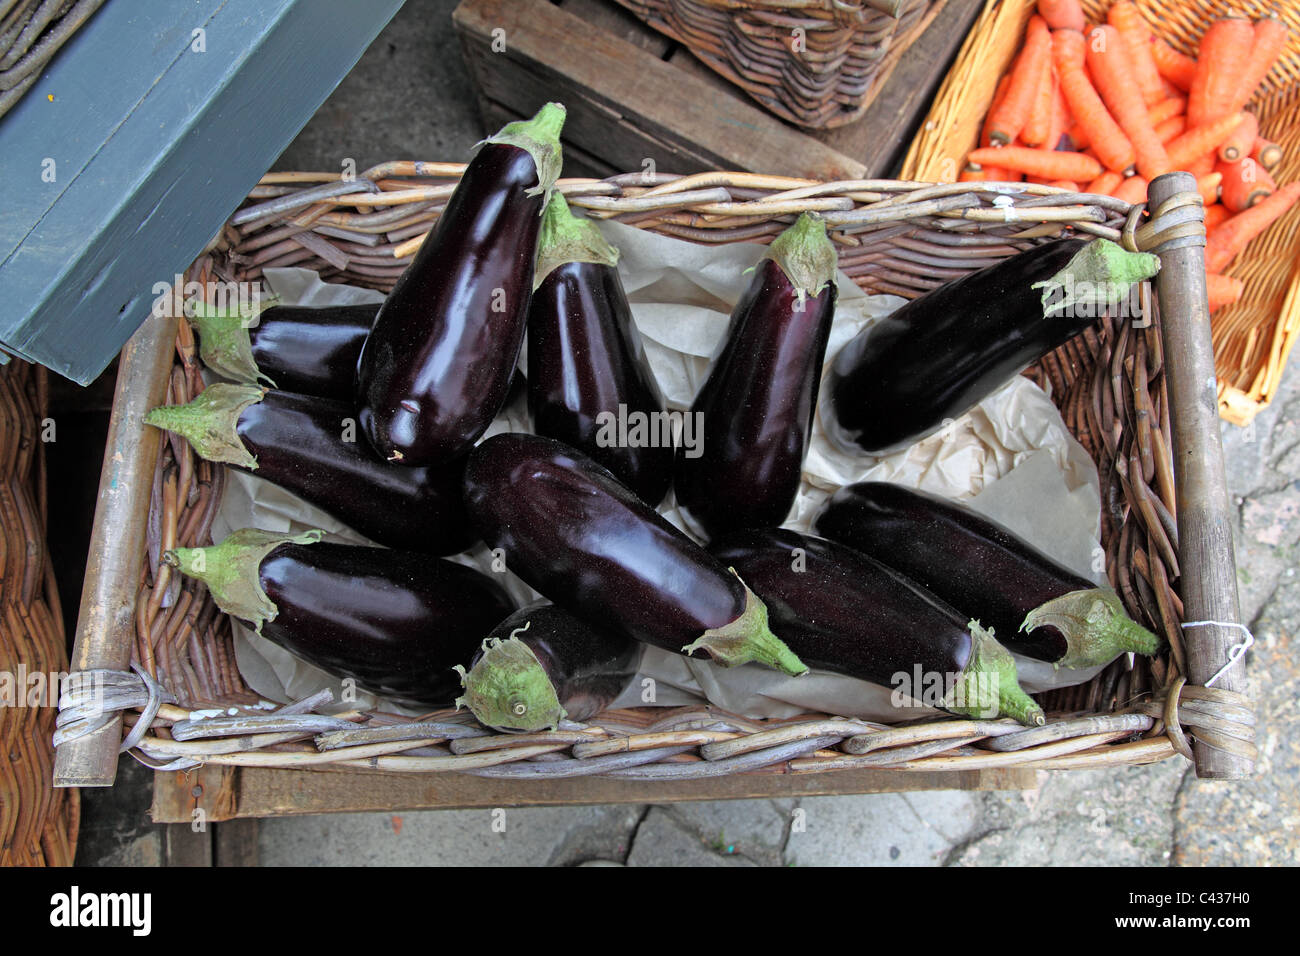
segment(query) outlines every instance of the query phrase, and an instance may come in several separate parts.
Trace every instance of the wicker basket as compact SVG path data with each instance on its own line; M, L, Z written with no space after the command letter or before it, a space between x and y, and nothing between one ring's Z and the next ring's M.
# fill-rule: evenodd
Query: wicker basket
M739 87L781 119L809 128L833 128L857 120L866 110L904 52L942 10L946 0L668 0L616 0L650 26L687 47L701 61Z
M1288 355L1300 337L1300 208L1295 208L1249 245L1225 272L1245 281L1245 293L1239 302L1214 312L1213 330L1221 416L1237 425L1245 425L1274 398ZM906 158L902 172L904 178L952 182L976 142L997 82L1020 48L1036 0L989 0L940 90ZM1274 176L1280 183L1300 180L1300 7L1292 3L1274 5L1220 0L1134 0L1154 31L1182 52L1195 54L1201 34L1212 20L1232 14L1257 17L1267 15L1279 17L1291 28L1288 48L1248 107L1258 115L1262 134L1281 144L1286 154ZM1103 21L1111 0L1083 0L1084 11L1092 22Z
M111 446L122 450L105 467L128 495L100 508L109 524L147 500L153 532L125 543L136 564L102 567L87 585L105 604L120 599L136 612L121 632L83 618L77 653L87 668L122 659L133 644L134 665L147 679L114 669L109 675L137 757L157 767L180 769L198 764L307 768L323 765L418 772L450 771L528 779L594 774L657 780L738 773L817 773L862 767L920 770L1093 767L1145 763L1190 753L1184 727L1203 745L1249 765L1254 753L1252 719L1237 666L1217 688L1193 687L1183 681L1206 631L1183 631L1180 592L1207 559L1226 566L1235 604L1230 544L1221 552L1196 528L1179 543L1171 451L1182 437L1165 392L1171 373L1158 328L1109 319L1046 358L1030 374L1050 387L1067 423L1098 463L1103 492L1103 535L1111 580L1132 614L1169 639L1171 651L1159 658L1115 661L1091 682L1043 696L1050 723L1032 731L1006 721L970 721L947 717L896 727L811 713L793 720L757 721L706 709L609 711L579 728L526 736L486 732L465 716L443 712L415 721L384 714L313 715L314 699L271 715L246 707L252 700L233 666L228 624L197 581L177 581L158 560L160 548L206 543L223 469L196 460L181 439L131 446L129 438L147 435L138 418L152 402L184 402L202 387L192 338L184 324L158 318L142 327L123 359ZM1164 216L1138 230L1138 211L1122 201L1031 186L1011 198L979 184L932 185L887 181L823 183L721 171L686 177L634 173L603 180L560 180L570 203L600 216L696 242L770 241L802 210L818 210L830 224L843 268L864 290L911 296L1069 230L1159 249L1165 259ZM186 277L192 281L249 281L272 266L308 266L335 280L388 290L440 212L464 167L457 164L399 162L376 167L349 184L330 174L269 174ZM70 708L59 717L71 782L85 781L86 741L111 724ZM1182 192L1169 205L1169 221L1183 219L1195 194ZM193 709L228 707L229 716L193 721ZM1212 433L1198 457L1218 461L1217 431Z
M7 768L0 776L0 867L26 865L72 865L76 845L79 802L76 794L51 787L54 752L51 742L56 717L51 698L59 692L55 676L67 670L66 638L55 583L45 544L47 506L43 436L47 395L45 370L15 359L0 368L0 671L15 680L0 709L0 752ZM39 685L33 675L44 675L44 683Z

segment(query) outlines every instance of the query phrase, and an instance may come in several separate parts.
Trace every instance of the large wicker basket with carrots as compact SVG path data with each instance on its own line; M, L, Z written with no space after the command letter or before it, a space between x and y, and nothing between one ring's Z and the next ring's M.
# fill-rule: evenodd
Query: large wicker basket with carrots
M1140 764L1192 753L1187 738L1239 762L1226 777L1246 772L1254 755L1253 722L1237 662L1213 688L1188 684L1189 671L1209 674L1229 661L1203 661L1206 631L1180 627L1213 566L1231 574L1231 545L1215 543L1197 523L1181 530L1173 455L1193 417L1171 406L1169 383L1190 372L1194 348L1162 337L1160 325L1109 317L1036 365L1029 374L1049 389L1066 422L1097 463L1101 478L1107 571L1130 614L1169 640L1169 649L1157 658L1119 659L1087 683L1044 696L1048 725L1028 730L1013 723L942 718L896 726L810 713L791 720L759 721L706 708L609 711L580 726L524 736L486 731L462 713L440 712L413 719L377 712L316 715L312 699L269 714L244 685L235 667L229 624L198 581L173 579L160 550L208 543L224 467L198 462L186 442L166 440L140 423L144 411L157 404L183 402L203 387L192 334L183 322L156 317L142 328L125 353L105 475L116 491L102 502L95 530L115 559L92 569L77 650L78 666L103 669L115 709L103 714L70 704L59 718L65 783L107 782L124 728L133 754L158 768L180 769L201 764L297 768L336 767L418 772L459 772L518 780L517 801L528 802L530 781L596 774L643 781L650 800L656 782L759 771L779 793L781 776L874 767L906 772L1015 767L1061 769ZM1197 196L1183 188L1165 201L1149 224L1122 200L1029 185L1009 199L1000 186L872 181L823 183L733 172L689 176L628 174L604 180L561 180L558 185L573 207L695 243L768 242L804 210L822 214L838 246L840 267L865 290L910 297L1062 234L1097 235L1156 251L1169 263L1161 300L1181 298L1179 257L1197 240ZM397 162L370 169L356 191L330 174L269 174L187 277L190 281L252 281L273 265L317 268L328 279L388 290L409 260L410 245L439 217L464 167L458 164ZM1215 431L1184 449L1197 462L1220 460ZM94 617L96 607L129 608L113 619ZM1176 305L1192 317L1205 306L1193 299Z
M1188 90L1197 69L1205 70L1207 87L1224 73L1207 65L1224 60L1248 71L1249 52L1217 38L1202 53L1202 37L1217 20L1273 18L1286 28L1281 51L1242 105L1257 120L1260 136L1276 145L1262 166L1248 160L1232 168L1221 163L1217 170L1203 158L1183 162L1198 175L1210 206L1206 215L1213 239L1209 257L1211 272L1211 303L1230 302L1213 310L1213 333L1221 415L1238 424L1246 424L1271 401L1300 328L1300 209L1294 205L1232 258L1215 254L1214 244L1228 245L1228 238L1244 221L1220 229L1223 219L1240 211L1238 193L1259 200L1255 174L1275 180L1279 191L1251 212L1255 217L1284 208L1300 190L1300 146L1300 10L1293 3L1270 6L1221 0L1130 0L1119 9L1136 15L1136 27L1157 38L1150 48L1169 101L1150 104L1147 115L1170 152L1193 136L1187 127L1197 112L1197 94ZM963 48L906 158L903 173L906 178L945 180L961 178L972 150L987 144L986 118L997 105L1000 81L1018 66L1039 0L990 0ZM1112 0L1081 0L1088 25L1125 22L1114 14ZM1106 172L1116 196L1139 201L1143 185L1136 176L1122 184L1120 173ZM1178 95L1185 95L1185 117L1176 116ZM1067 135L1057 148L1074 149ZM1098 190L1100 179L1086 185ZM1093 151L1104 158L1105 147ZM1231 116L1219 120L1232 126Z

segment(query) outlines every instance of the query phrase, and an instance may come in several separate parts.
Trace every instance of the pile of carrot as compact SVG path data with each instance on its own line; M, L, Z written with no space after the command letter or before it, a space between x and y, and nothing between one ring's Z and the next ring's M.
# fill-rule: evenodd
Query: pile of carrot
M1108 8L1106 24L1088 24L1079 0L1038 0L1022 49L998 86L976 148L968 153L962 181L1025 181L1142 202L1150 179L1175 169L1193 172L1206 207L1208 288L1212 310L1237 300L1243 284L1221 273L1241 250L1300 199L1300 182L1278 187L1271 175L1283 158L1281 147L1261 136L1257 119L1246 107L1286 46L1288 29L1279 19L1224 18L1213 22L1202 35L1197 57L1185 56L1153 33L1133 2L1121 0Z

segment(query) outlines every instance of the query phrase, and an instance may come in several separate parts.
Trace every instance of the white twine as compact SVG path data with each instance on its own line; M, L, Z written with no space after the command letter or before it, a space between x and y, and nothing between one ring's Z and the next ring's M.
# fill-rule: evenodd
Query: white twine
M1255 640L1252 633L1245 625L1234 622L1224 622L1210 620L1183 622L1181 628L1187 628L1205 626L1216 626L1239 629L1246 636L1244 641L1230 648L1227 661L1203 686L1210 687L1229 669L1242 658L1247 650L1253 645Z

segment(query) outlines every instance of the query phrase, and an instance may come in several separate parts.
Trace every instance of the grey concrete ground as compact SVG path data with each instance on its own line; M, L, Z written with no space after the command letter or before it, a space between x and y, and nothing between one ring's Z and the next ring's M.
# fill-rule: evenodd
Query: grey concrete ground
M1258 776L1245 784L1199 782L1181 758L1144 768L1042 775L1035 791L999 793L940 792L626 807L591 807L339 815L263 821L259 836L265 864L534 864L569 865L598 861L643 865L1041 865L1300 864L1300 735L1296 735L1299 669L1287 646L1300 628L1300 584L1295 575L1300 524L1300 372L1293 368L1289 386L1250 431L1223 425L1231 489L1237 497L1237 539L1243 612L1259 640L1250 656L1263 728ZM456 0L408 0L407 5L277 165L283 169L335 168L341 157L353 156L359 167L394 158L457 159L482 135L448 19ZM140 814L137 827L104 827L92 814L85 836L103 846L100 861L150 863L158 858L158 838Z

